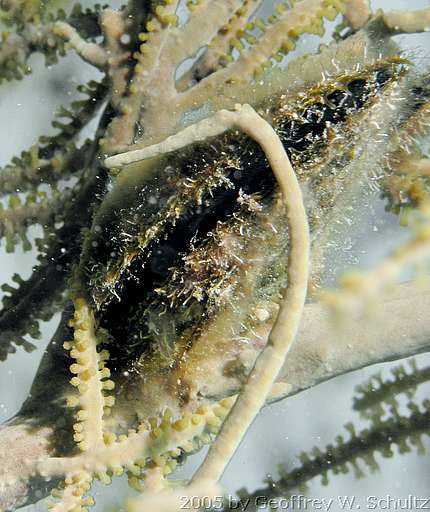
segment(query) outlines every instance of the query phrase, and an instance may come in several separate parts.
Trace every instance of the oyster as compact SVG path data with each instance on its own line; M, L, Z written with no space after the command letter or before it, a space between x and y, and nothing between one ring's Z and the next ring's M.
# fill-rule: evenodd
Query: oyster
M184 406L197 395L215 398L229 389L234 393L246 377L256 355L264 344L278 309L281 290L287 286L288 234L285 212L280 208L277 186L265 156L257 144L239 132L233 131L168 155L131 165L120 173L94 221L92 236L88 238L81 262L82 278L95 309L98 326L108 343L113 369L134 374L138 386L145 382L143 393L148 410L153 406L148 394L163 385L173 397L175 405ZM338 217L343 205L369 193L369 174L362 162L374 162L379 170L385 165L374 151L375 140L363 133L371 126L375 137L382 133L391 133L412 114L429 92L425 87L412 89L415 79L405 59L387 56L310 85L306 91L295 94L281 92L256 106L258 112L272 124L284 144L303 188L318 261L314 273L315 283L321 274L325 236L335 223L328 221L330 215ZM397 111L388 115L391 101L403 101L405 93L421 97L399 117ZM381 108L385 113L381 124L377 123Z

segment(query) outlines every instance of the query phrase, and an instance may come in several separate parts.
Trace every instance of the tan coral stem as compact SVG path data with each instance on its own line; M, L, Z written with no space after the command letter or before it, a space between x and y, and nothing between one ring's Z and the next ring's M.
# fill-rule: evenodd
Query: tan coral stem
M430 8L413 11L394 11L383 14L383 19L387 27L396 33L413 33L426 32L430 30Z
M346 0L345 3L346 8L345 15L346 19L354 30L357 30L361 28L366 24L370 17L371 13L370 5L369 4L369 0Z
M83 39L81 37L75 28L67 23L58 21L54 27L54 34L67 40L68 42L85 61L103 70L107 61L107 56L105 51L97 44L93 43L89 43Z

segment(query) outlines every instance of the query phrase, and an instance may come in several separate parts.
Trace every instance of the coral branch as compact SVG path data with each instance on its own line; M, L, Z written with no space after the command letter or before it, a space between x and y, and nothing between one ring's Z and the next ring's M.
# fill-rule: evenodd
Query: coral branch
M101 23L105 37L105 42L108 70L107 72L112 84L112 93L111 102L113 106L118 107L123 96L127 88L127 79L129 72L127 62L130 57L130 52L124 50L124 46L121 39L127 35L127 24L123 14L111 9L104 9L101 18Z
M70 204L73 194L70 189L61 193L57 191L53 190L53 197L49 198L46 193L41 192L28 195L24 204L21 201L18 195L9 196L9 207L5 210L0 204L0 239L5 238L7 252L12 252L20 237L22 241L24 250L30 250L32 246L27 237L26 232L29 226L36 224L40 224L44 230L49 232L49 227L52 231L55 222L61 221L65 210Z
M413 11L394 11L383 14L383 19L387 27L388 28L395 33L416 33L429 31L430 27L430 9L426 8L421 10Z
M122 106L122 116L114 120L110 127L110 138L103 143L107 153L112 153L112 148L120 150L133 142L136 124L140 121L145 131L145 137L149 137L150 133L159 131L158 125L169 123L169 118L176 119L180 111L175 108L167 115L167 111L160 111L159 106L160 102L175 105L176 101L175 72L181 61L195 53L200 47L206 44L216 35L219 26L226 24L243 0L217 0L195 6L186 25L182 28L177 28L175 12L179 1L175 0L164 7L158 6L155 17L147 23L147 32L140 35L143 42L136 56L138 61L130 90L130 94ZM141 107L144 103L145 106L142 119L140 119Z
M409 364L411 371L407 372L406 367L402 364L393 368L391 372L393 379L386 379L382 377L380 372L373 376L366 382L357 386L356 390L359 394L354 398L353 405L353 409L360 412L361 416L366 419L371 419L377 417L381 418L385 411L384 410L383 404L391 407L397 407L397 403L396 396L404 393L409 400L413 397L418 386L423 383L430 381L430 367L419 369L414 359L410 359Z
M79 34L76 29L67 23L58 21L53 28L53 32L55 35L68 41L68 45L76 50L77 53L87 62L101 69L104 69L107 61L107 56L105 51L97 44L85 41Z
M230 52L233 48L238 47L243 48L240 38L245 36L249 41L253 41L253 37L245 33L245 29L248 23L249 18L261 2L258 0L244 0L243 3L225 26L221 28L215 37L209 42L207 50L203 54L194 64L188 72L183 76L179 80L176 84L177 91L184 91L195 80L199 81L215 71L220 66L227 63L228 59L231 59Z
M180 95L177 102L185 110L208 100L217 90L219 94L229 83L249 81L257 74L262 73L270 64L270 59L278 54L284 55L294 48L294 39L300 35L307 32L323 35L323 18L333 19L340 12L344 11L344 6L342 0L303 0L295 5L291 10L281 10L278 17L274 20L272 25L264 28L264 33L250 48L243 50L239 58L226 67L210 75L195 86Z
M77 87L80 93L85 94L87 98L73 102L69 109L63 107L58 113L52 125L60 131L51 137L41 136L38 144L34 145L28 150L23 152L20 157L13 158L11 163L0 169L0 195L11 194L28 190L33 190L42 183L52 184L61 179L65 179L75 172L83 170L93 145L91 141L77 147L74 143L82 129L87 125L100 108L106 97L108 89L104 80L100 83L92 81L86 85ZM67 122L59 121L64 118Z
M354 471L356 478L364 477L363 467L367 467L372 473L379 469L376 458L376 454L386 458L392 457L394 453L392 447L397 446L401 454L412 451L412 447L417 446L419 452L423 453L424 449L421 438L424 435L430 436L428 429L430 418L430 402L426 399L423 404L423 412L416 406L412 406L412 412L410 416L400 416L394 413L387 419L379 422L371 428L357 433L351 423L346 425L351 438L345 441L341 435L336 438L336 445L330 444L323 451L318 448L314 448L311 453L302 453L299 457L302 464L289 472L283 470L279 480L270 480L268 487L258 489L251 494L244 491L239 492L240 498L245 504L249 498L251 504L256 502L255 497L264 495L268 499L281 496L287 497L293 491L298 488L303 489L308 481L317 476L321 476L323 485L328 485L328 473L348 473L350 466Z
M363 27L368 21L371 15L369 0L346 0L345 5L346 9L344 14L346 19L353 29L357 30Z
M98 342L96 338L93 314L83 297L75 300L75 314L71 324L74 329L74 338L72 342L65 342L65 348L71 350L71 355L76 361L70 368L72 374L76 374L71 381L72 385L78 388L80 396L71 398L68 406L79 407L78 417L79 422L75 424L75 440L82 451L97 450L100 446L104 446L103 435L103 417L105 405L105 399L103 391L108 385L102 380L109 377L110 373L104 365L104 360L108 358L108 354L98 353L97 348ZM114 383L108 381L109 385Z
M32 53L39 51L44 53L48 62L55 62L58 52L60 55L64 54L64 49L62 44L55 35L52 24L38 26L32 23L27 23L19 33L4 32L0 46L0 81L7 80L21 79L31 71L27 63L28 59Z
M323 291L319 294L322 301L329 305L338 316L339 321L352 312L362 312L372 307L373 301L379 296L383 294L388 287L396 282L401 271L412 266L421 264L430 258L430 204L420 205L419 211L421 218L414 227L415 234L409 242L399 247L390 255L384 259L382 263L375 268L367 272L352 272L344 274L341 279L341 289L337 291Z
M309 304L305 306L302 323L299 330L297 342L292 349L280 376L287 384L284 395L297 393L335 376L377 363L400 358L430 350L430 330L427 313L430 309L430 287L421 288L411 284L399 285L391 297L377 303L378 312L378 323L364 322L361 316L350 317L348 326L343 325L341 330L333 326L329 312L320 304ZM65 469L74 470L89 460L75 458L80 463L68 465L72 459L49 459L50 450L46 440L52 431L33 431L22 428L24 438L20 446L40 445L45 447L39 454L39 461L31 448L19 457L9 457L8 475L19 479L21 462L25 459L34 473L37 463L54 473L54 469L60 473ZM66 380L63 385L60 379L51 376L61 375L62 367L58 360L54 359L51 366L45 367L40 375L39 391L34 390L26 405L33 416L49 410L31 402L46 400L46 388L53 385L56 392L53 396L63 393L69 386ZM30 498L28 481L23 480L20 484L10 488L0 495L0 507L7 509ZM142 440L147 438L148 448L154 441L150 441L147 434L132 434L122 446L127 447L124 460L131 454L134 458L143 445ZM204 382L209 388L209 396L213 380L221 381L221 387L215 386L219 393L231 394L231 383L221 374L205 372L208 379ZM10 436L14 433L6 427L0 431L0 453L11 453ZM64 326L54 340L59 348L64 337ZM0 482L7 467L0 464ZM121 448L112 448L122 458ZM18 416L14 422L19 425L23 420ZM109 463L109 446L105 458Z

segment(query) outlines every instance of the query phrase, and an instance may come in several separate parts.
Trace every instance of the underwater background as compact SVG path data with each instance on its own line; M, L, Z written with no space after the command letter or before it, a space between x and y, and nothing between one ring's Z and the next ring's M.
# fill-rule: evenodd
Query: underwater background
M265 408L255 421L223 476L221 484L226 493L233 494L244 486L250 491L263 486L263 481L269 474L276 479L279 464L291 470L299 463L297 456L302 450L308 451L315 446L322 448L332 441L337 434L346 434L342 426L351 420L358 431L367 425L352 408L355 387L379 371L388 378L392 367L399 367L400 361L365 369L340 377ZM28 80L3 84L0 99L0 165L5 164L15 155L35 142L40 132L48 135L54 131L50 124L57 107L71 101L76 93L76 86L91 79L98 72L74 55L69 55L58 64L46 69L41 55L34 55L31 60L33 74ZM382 471L372 474L368 471L365 478L357 480L351 472L345 475L331 476L328 487L322 487L319 477L309 481L308 496L334 498L332 510L342 510L337 496L354 495L363 510L368 496L405 498L411 495L430 498L430 440L423 438L428 454L420 457L414 452L385 459L377 456ZM384 211L384 204L376 191L368 206L351 218L351 229L333 250L331 257L332 265L325 284L332 284L335 276L342 270L354 265L364 268L371 266L387 254L405 235L396 216ZM42 337L33 353L29 354L20 349L0 366L0 420L4 421L16 413L27 396L41 357L59 321L59 313L50 321L42 324ZM23 253L20 245L13 254L6 254L3 244L0 248L0 269L2 282L11 282L12 275L17 271L24 279L29 276L36 259L34 252ZM94 495L97 503L95 510L111 510L111 505L120 504L123 496L130 493L125 479L116 478L108 488L95 483ZM402 48L407 48L419 61L418 66L430 67L430 34L397 37ZM372 1L372 8L415 9L430 5L428 1L380 1ZM174 474L177 479L187 479L203 460L205 450L189 458L186 465ZM320 37L305 35L289 58L315 50L321 42ZM422 355L414 358L418 367L422 368L430 365L430 355ZM418 387L417 398L429 397L430 382ZM45 510L46 504L42 502L24 508L29 511ZM40 234L38 225L28 231L34 238Z

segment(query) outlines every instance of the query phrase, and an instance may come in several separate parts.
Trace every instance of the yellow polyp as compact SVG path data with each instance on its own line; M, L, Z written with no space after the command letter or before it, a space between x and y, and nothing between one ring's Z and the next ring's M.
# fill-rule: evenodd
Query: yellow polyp
M206 415L209 411L209 407L206 405L200 405L196 411L197 414L202 415Z
M115 384L112 380L108 380L102 383L102 385L103 389L109 391L113 390L115 388Z
M79 399L76 397L68 397L66 400L66 406L70 408L73 408L78 406L79 404Z
M254 71L254 76L257 78L261 76L264 72L264 68L261 64L260 66L257 66Z
M221 426L211 425L207 425L207 429L210 434L217 435L219 433L220 427Z
M111 408L109 407L104 407L103 410L103 415L107 417L111 415Z
M190 424L190 422L189 418L181 418L172 424L172 426L175 430L179 431L183 431L189 428Z
M341 285L345 288L352 292L359 292L366 288L368 284L368 281L364 275L358 272L349 272L342 276L340 280Z
M228 409L230 409L234 403L234 399L231 397L226 398L222 399L219 403L222 407L224 407Z
M266 26L264 22L261 18L255 18L254 20L254 24L260 31L265 32L266 30Z
M138 492L143 492L144 489L138 478L136 476L132 476L128 478L128 484L130 487Z
M113 475L116 476L122 476L124 472L124 468L121 466L112 466L111 469Z
M132 475L136 476L140 476L141 474L141 467L135 464L127 464L126 467L127 471L129 471Z
M410 219L410 212L409 208L406 207L401 210L401 211L399 219L399 225L402 227L408 227Z
M325 12L325 17L330 21L334 21L337 16L339 12L333 7L328 7Z
M87 346L86 333L82 328L76 329L75 327L74 336L74 340L78 343L84 343L82 344L86 347Z
M146 465L146 460L143 458L139 458L135 460L135 464L139 466L140 468L144 468Z
M301 35L302 31L303 30L299 27L288 30L287 36L295 38Z
M90 489L91 485L89 482L84 482L81 486L81 487L83 491L84 492L86 492Z
M77 359L78 364L82 366L82 367L86 367L90 364L90 360L89 360L88 356L84 355L81 354Z
M111 372L110 372L109 368L105 367L104 368L100 370L100 377L101 379L105 378L109 378L111 376Z
M195 446L193 442L191 441L186 441L182 446L183 450L187 453L193 452L195 450Z
M104 399L104 405L108 407L113 407L113 406L115 402L115 398L112 396L105 396Z
M55 498L61 498L62 496L62 491L56 488L53 488L51 492L51 496Z
M341 0L325 0L323 1L323 5L324 5L330 8L330 7L334 8L338 11L341 12L345 9L345 5L343 1Z
M85 352L87 348L85 344L81 342L77 342L79 343L76 343L74 347L75 347L78 352Z
M101 361L105 361L109 359L110 355L108 351L109 350L103 349L99 354L99 358Z
M207 433L203 433L200 437L199 439L201 443L205 444L209 444L211 441L211 436Z
M154 429L159 426L158 425L159 421L157 417L150 417L148 420L149 424L152 430L153 429Z
M167 461L167 463L166 463L172 471L178 466L178 462L174 459Z
M162 475L165 476L169 475L172 471L172 469L167 465L166 465L162 467Z
M179 457L181 454L181 450L179 448L175 448L175 449L170 451L169 454L172 457Z
M213 411L216 417L224 419L223 418L226 416L227 412L224 407L218 406L220 407L215 407Z
M75 359L79 359L78 358L80 354L74 347L70 352L70 356Z
M85 506L93 506L95 505L95 501L93 497L89 496L82 500L82 505Z
M153 20L149 20L146 25L146 28L148 32L153 32L157 30L158 26L155 20L156 19L151 19Z
M72 484L76 484L80 482L81 482L81 480L85 479L85 474L81 472L82 473L75 474L73 477L73 479Z
M83 421L88 418L88 412L84 410L81 410L76 413L76 417L79 421Z
M76 312L75 313L75 317L78 316L77 313L79 309L84 309L86 306L86 302L84 298L80 297L79 297L75 299L74 303Z
M155 439L157 439L161 437L163 433L161 429L157 427L151 431L151 437Z
M112 478L105 472L107 471L98 471L95 476L103 485L108 485L112 483Z
M230 46L240 51L242 51L244 48L244 46L240 40L236 38L234 38L230 40Z
M66 350L71 350L73 346L73 342L69 341L65 341L63 344L63 348Z
M163 419L164 420L160 423L159 428L164 432L168 431L171 427L171 423L170 421L166 421Z
M78 386L78 390L81 395L82 395L88 391L88 389L89 389L87 384L80 382L80 384Z
M155 13L157 17L163 16L164 10L165 12L165 7L161 5L157 5L155 9Z
M74 429L76 433L82 433L84 428L82 423L76 423L73 425L73 429Z
M108 446L112 444L116 441L116 434L111 432L104 432L103 435L103 439L106 445L108 445Z
M295 42L290 39L286 39L282 44L279 50L286 54L295 49Z
M153 463L157 466L161 467L165 465L166 461L165 461L164 457L159 454L155 454L153 457Z
M172 413L171 409L167 408L166 409L163 414L163 421L170 423L171 423L173 417L173 413Z
M281 3L280 3L276 5L275 10L277 13L278 14L282 14L287 10L287 6L285 4Z
M178 22L178 18L177 16L172 14L173 15L164 15L159 18L160 21L163 25L168 26L176 26Z
M74 441L78 443L84 440L84 435L81 433L75 433L73 437Z
M222 422L219 418L215 416L210 416L212 417L208 417L206 422L209 427L214 427L219 428Z
M127 437L125 434L122 434L118 436L118 441L121 442L127 441L128 438Z
M80 376L84 381L88 381L89 380L93 377L95 373L94 369L85 369L80 375Z
M75 363L71 365L70 368L69 367L71 373L75 374L79 374L84 369L78 364Z
M80 381L78 377L74 377L69 381L72 386L77 387L80 385Z
M323 24L319 22L315 22L309 29L308 32L312 34L318 35L322 37L323 36L325 32Z
M245 33L243 36L247 43L251 45L255 44L257 42L257 38L251 34Z
M80 487L76 488L76 489L72 491L72 495L76 497L81 497L83 493L81 487Z
M420 243L427 242L430 238L430 227L426 226L424 226L417 231L416 235L416 239L418 243Z
M191 416L191 423L194 425L200 425L203 420L201 416L197 414L195 414Z

